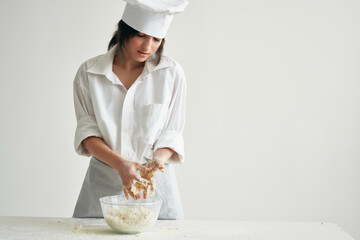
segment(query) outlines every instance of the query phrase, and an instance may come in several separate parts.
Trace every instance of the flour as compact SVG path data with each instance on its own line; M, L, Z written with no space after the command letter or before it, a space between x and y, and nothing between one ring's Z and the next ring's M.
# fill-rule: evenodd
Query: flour
M78 234L82 233L82 224L78 225L75 225L73 231L73 232Z
M143 207L138 208L131 208L113 209L107 212L106 217L105 215L105 220L109 226L115 230L125 233L136 233L141 232L150 227L155 223L157 219L157 215L152 211Z

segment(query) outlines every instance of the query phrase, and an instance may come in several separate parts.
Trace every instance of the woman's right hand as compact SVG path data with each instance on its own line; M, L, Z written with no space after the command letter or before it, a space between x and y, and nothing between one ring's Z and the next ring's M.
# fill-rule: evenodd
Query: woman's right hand
M114 169L118 171L123 183L124 192L127 199L129 199L129 195L135 199L139 199L140 195L134 186L133 181L136 180L139 184L143 185L148 182L135 173L139 170L145 170L147 169L137 162L130 161L123 158L116 153L111 150L101 138L93 136L90 136L82 141L86 149L94 156L98 159L110 166Z
M145 171L147 169L139 163L131 161L124 159L122 159L119 163L119 164L116 170L117 170L122 180L123 184L123 188L126 198L129 199L129 195L135 199L140 199L140 193L137 193L137 192L133 184L134 180L144 184L146 184L147 180L140 177L136 172L141 170Z

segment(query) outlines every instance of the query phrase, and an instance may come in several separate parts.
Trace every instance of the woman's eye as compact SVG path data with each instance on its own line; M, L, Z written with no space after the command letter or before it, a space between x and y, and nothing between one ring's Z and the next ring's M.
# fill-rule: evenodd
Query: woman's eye
M153 39L157 42L161 41L159 40L161 39L155 38Z
M145 35L142 35L138 33L137 36L140 37L145 37Z

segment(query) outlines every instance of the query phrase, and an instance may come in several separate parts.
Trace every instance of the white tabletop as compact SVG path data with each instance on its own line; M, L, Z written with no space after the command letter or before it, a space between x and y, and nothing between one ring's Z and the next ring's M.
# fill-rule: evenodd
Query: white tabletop
M160 220L150 229L146 232L134 235L123 235L116 232L109 228L103 219L48 218L38 217L0 217L0 239L32 239L36 240L49 239L74 239L78 240L95 239L119 239L123 240L132 239L144 239L151 240L172 239L170 240L183 239L195 239L218 240L224 239L229 240L233 239L240 240L353 240L347 233L334 223L289 222L251 222L229 221L210 221L198 220L170 221Z

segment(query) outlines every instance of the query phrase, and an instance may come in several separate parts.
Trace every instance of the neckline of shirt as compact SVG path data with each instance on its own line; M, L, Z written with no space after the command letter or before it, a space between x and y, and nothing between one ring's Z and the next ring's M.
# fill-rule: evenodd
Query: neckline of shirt
M117 44L111 48L108 52L102 55L99 55L99 57L95 63L86 70L86 72L96 74L105 75L112 83L117 84L117 82L114 78L114 74L116 76L113 71L113 59L114 57ZM145 62L145 65L143 71L140 75L139 78L141 75L141 80L147 75L152 72L160 69L169 67L170 63L163 58L162 58L157 66L147 59ZM121 81L120 82L122 85Z

